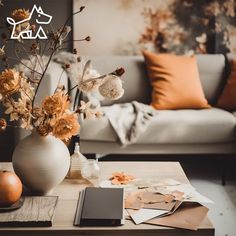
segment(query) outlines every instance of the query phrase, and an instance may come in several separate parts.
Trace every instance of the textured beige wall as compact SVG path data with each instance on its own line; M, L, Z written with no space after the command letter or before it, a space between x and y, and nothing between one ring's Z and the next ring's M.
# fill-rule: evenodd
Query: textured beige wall
M74 18L74 39L80 39L90 34L92 41L86 44L80 43L75 43L75 47L77 47L82 55L134 55L139 53L144 48L158 52L173 52L177 54L206 53L219 53L236 52L236 29L235 25L236 19L236 1L228 0L207 0L203 2L184 0L74 0L74 11L78 10L81 5L85 5L86 9Z
M140 52L140 46L138 42L140 35L144 30L146 23L142 15L143 8L164 8L173 1L171 0L96 0L74 0L74 12L79 9L83 5L87 8L81 13L74 17L74 39L78 39L88 35L91 35L92 41L88 43L75 43L75 47L78 47L80 53L86 55L121 55L136 54Z

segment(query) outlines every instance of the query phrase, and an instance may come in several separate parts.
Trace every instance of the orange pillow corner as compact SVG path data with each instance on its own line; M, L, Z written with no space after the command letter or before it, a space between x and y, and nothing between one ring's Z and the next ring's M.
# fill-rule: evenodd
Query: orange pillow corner
M232 111L236 111L236 60L231 60L230 65L231 63L231 72L228 79L226 84L220 97L217 103L217 107L227 110Z

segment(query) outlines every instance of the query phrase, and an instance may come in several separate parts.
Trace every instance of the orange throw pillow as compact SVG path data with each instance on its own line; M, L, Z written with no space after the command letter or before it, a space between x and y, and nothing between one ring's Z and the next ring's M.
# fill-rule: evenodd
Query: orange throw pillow
M195 56L178 56L170 54L155 54L147 51L143 51L148 73L152 87L152 100L151 104L154 108L162 110L169 109L196 109L211 108L207 101L204 95L199 76L196 60Z
M229 78L225 87L218 101L217 106L224 109L231 111L236 111L236 60L232 60L231 63L231 72Z

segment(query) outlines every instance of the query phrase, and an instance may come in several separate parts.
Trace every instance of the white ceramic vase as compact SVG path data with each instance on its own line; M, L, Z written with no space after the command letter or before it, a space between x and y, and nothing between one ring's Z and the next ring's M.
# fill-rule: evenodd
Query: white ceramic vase
M45 195L49 192L64 179L68 172L70 164L70 155L68 149L64 143L60 140L51 135L45 137L39 136L36 132L32 132L32 133L19 142L14 151L12 161L14 170L21 180L26 187L34 194L41 195Z

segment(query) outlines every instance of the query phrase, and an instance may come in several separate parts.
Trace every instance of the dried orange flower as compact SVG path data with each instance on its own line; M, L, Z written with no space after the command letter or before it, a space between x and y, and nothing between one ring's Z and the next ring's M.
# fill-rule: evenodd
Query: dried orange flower
M14 69L7 69L1 73L0 76L0 92L3 96L12 94L19 90L21 78L20 74Z
M47 125L40 125L37 127L37 131L40 136L46 136L50 133L52 132L52 127L50 125L46 124Z
M118 185L127 184L134 179L134 176L125 174L122 172L117 172L113 173L111 178L110 179L112 184L114 185Z
M73 135L77 135L79 131L80 127L79 123L78 122L78 115L74 113L72 114L64 114L61 118L57 119L53 125L52 124L53 130L53 132L52 132L55 137L60 139L62 140L66 140L70 139Z
M48 115L59 115L66 111L65 110L69 108L69 100L68 96L64 94L64 93L60 91L51 96L46 97L43 101L42 106L44 113Z
M14 10L11 14L11 16L16 22L27 19L28 17L29 19L30 14L29 10L21 9L18 9Z

